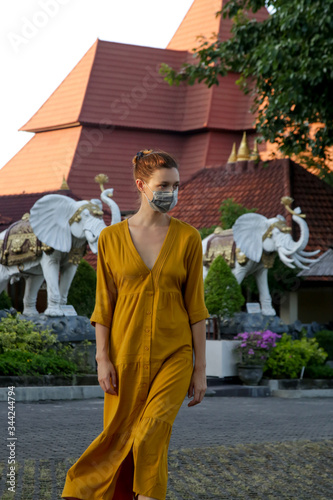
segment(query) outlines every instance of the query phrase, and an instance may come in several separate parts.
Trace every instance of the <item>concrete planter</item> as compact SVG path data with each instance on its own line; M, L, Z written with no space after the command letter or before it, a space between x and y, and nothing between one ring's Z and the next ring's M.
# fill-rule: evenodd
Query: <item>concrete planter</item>
M272 396L285 398L316 397L333 397L333 379L263 379L259 382L259 386L267 386L269 389Z
M97 374L74 374L72 375L33 375L11 376L0 376L0 387L6 387L10 386L19 387L27 387L31 386L35 387L48 386L72 386L99 385Z
M207 376L215 376L221 378L231 376L237 376L237 362L240 362L240 354L233 351L236 345L240 344L242 341L234 340L206 340L206 372Z
M282 390L311 389L333 389L333 379L271 379L267 379L263 378L258 384L261 385L269 386L271 390Z

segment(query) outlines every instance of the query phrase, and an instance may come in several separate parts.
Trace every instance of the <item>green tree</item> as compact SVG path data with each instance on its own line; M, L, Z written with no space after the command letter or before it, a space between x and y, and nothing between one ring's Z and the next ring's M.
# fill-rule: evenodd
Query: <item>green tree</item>
M12 308L12 303L11 299L8 294L4 289L2 293L0 293L0 310L3 309L10 309L11 306Z
M233 225L239 216L243 215L245 213L256 212L257 208L249 209L242 205L235 202L233 198L228 198L223 200L219 208L220 214L220 225L214 225L208 228L203 228L199 229L202 240L208 236L213 233L217 226L223 229L230 229Z
M205 302L208 310L210 314L216 314L222 316L233 316L234 312L239 312L245 300L242 294L240 286L237 281L228 265L222 256L220 255L215 258L210 267L204 282Z
M199 47L193 51L194 63L184 63L178 71L165 64L161 65L161 72L170 84L178 84L183 81L191 85L197 82L203 82L209 86L220 84L220 78L231 72L240 74L238 84L244 93L253 95L252 111L257 117L255 125L259 142L266 141L277 144L281 153L299 161L306 167L316 167L320 178L333 185L333 175L328 165L329 160L333 158L328 149L333 145L333 100L330 95L333 81L333 0L230 0L224 6L222 16L232 18L231 38L225 41L202 39ZM251 11L255 14L261 8L265 6L274 13L261 23L248 17L247 12ZM311 137L310 130L311 124L319 125Z
M93 311L95 305L96 283L96 272L92 266L84 259L81 259L69 290L67 304L69 305L73 305L78 315L86 316L90 317Z

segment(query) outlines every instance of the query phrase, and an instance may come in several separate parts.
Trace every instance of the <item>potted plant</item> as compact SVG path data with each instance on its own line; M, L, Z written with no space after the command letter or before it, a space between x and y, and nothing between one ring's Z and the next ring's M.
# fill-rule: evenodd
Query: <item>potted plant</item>
M242 342L233 349L241 354L241 361L237 363L238 376L245 385L258 385L263 375L263 367L269 356L269 352L276 346L276 340L282 336L269 330L264 331L257 331L240 333L233 338L236 340L240 340Z

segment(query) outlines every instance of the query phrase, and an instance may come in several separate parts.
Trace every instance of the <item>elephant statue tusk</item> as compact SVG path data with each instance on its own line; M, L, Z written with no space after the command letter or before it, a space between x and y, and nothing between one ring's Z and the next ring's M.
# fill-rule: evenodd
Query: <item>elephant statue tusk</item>
M293 260L290 259L285 256L286 255L280 254L282 255L279 255L281 260L287 267L295 269L294 268L296 267L292 264Z
M316 255L320 252L320 249L313 251L306 251L302 250L298 251L298 255L299 254L303 256L307 256L308 257ZM317 260L313 260L313 262L314 262L319 259L315 259Z
M296 254L293 257L294 261L297 266L298 267L304 269L308 269L309 266L305 266L304 263L303 265Z
M298 207L294 210L291 209L290 206L293 201L294 201L291 197L285 196L283 198L282 196L281 202L290 213L299 217L306 218L306 216L305 214L301 214L301 209Z
M282 247L279 247L278 250L279 255L281 259L286 265L293 263L295 261L292 258L288 257L286 250Z
M288 256L293 252L291 252L287 250L283 247L279 247L278 250L280 252L288 258Z
M297 253L296 252L297 257L300 262L307 263L311 263L311 264L317 261L319 259L310 259L300 255Z

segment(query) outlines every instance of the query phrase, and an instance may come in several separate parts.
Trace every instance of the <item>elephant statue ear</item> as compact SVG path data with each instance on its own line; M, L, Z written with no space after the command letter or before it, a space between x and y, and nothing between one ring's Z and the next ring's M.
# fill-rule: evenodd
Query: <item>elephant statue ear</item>
M236 221L232 227L234 240L237 246L247 257L255 262L260 262L262 254L263 246L262 237L268 226L268 222L265 216L255 213L247 213L240 216Z
M72 245L72 238L71 229L69 224L69 220L76 210L76 203L73 199L62 195L53 194L46 195L39 199L32 207L30 211L30 223L34 233L40 241L53 248L62 252L69 252Z
M94 204L99 206L101 211L102 209L103 211L103 205L101 200L99 199L91 199L90 202Z

